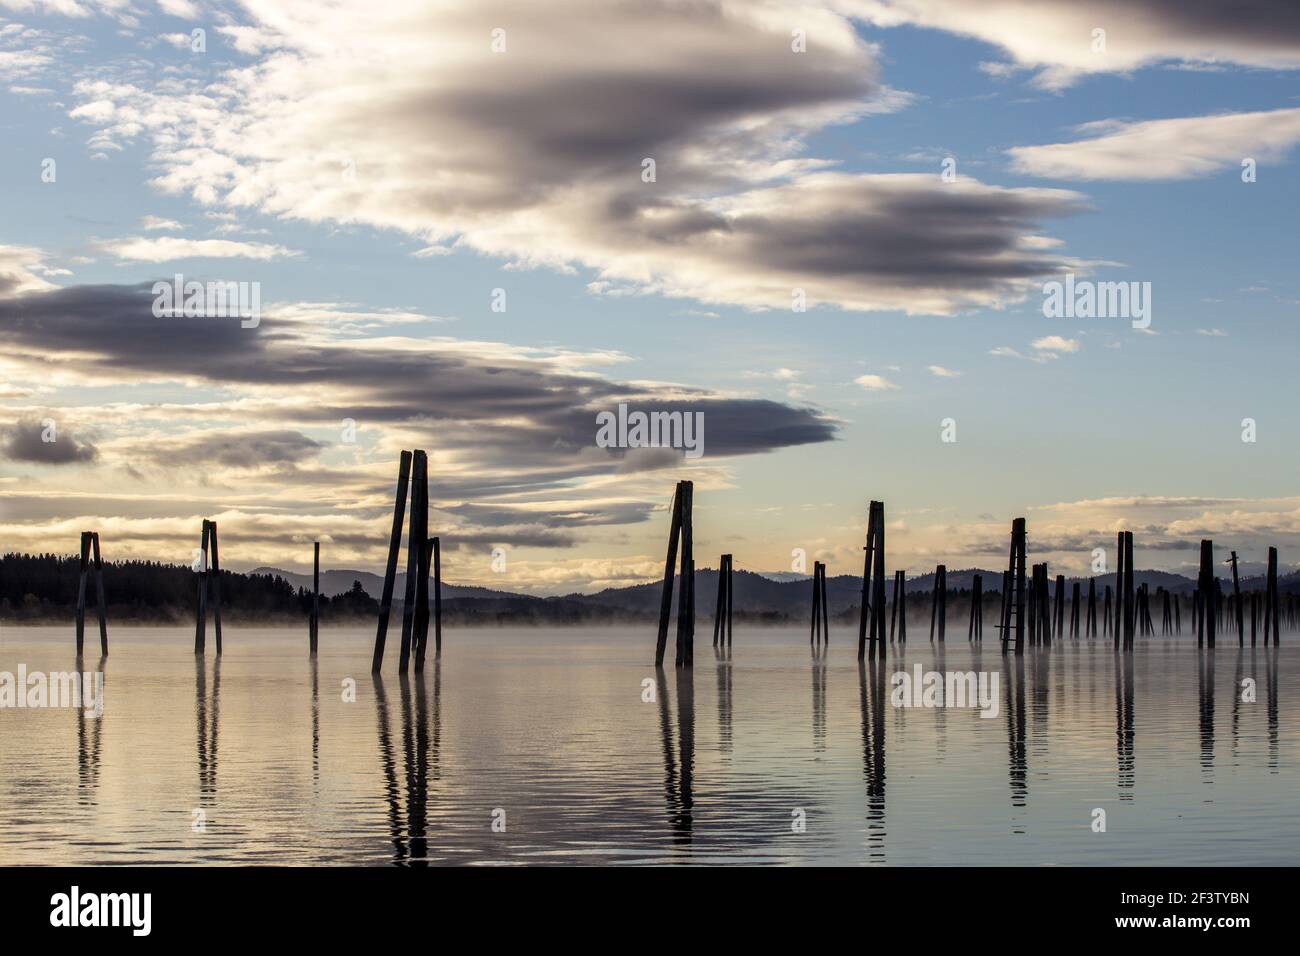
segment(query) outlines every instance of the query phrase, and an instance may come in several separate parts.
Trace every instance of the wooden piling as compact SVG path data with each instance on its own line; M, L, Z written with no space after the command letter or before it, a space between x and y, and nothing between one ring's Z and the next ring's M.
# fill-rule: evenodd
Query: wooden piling
M1073 639L1078 639L1080 635L1079 631L1080 627L1081 584L1077 579L1072 585L1070 628L1070 637Z
M815 560L812 582L812 603L810 627L810 646L815 648L820 645L822 637L822 604L824 591L822 587L823 564Z
M878 647L881 660L885 658L885 608L886 604L885 567L885 524L884 503L880 501L871 501L869 510L874 510L876 517L875 526L876 532L872 547L873 569L871 643L868 654L869 658L874 659Z
M428 530L429 507L428 488L428 461L426 452L417 450L413 464L413 488L418 494L417 500L418 506L412 513L412 525L419 554L417 573L413 635L413 648L416 659L416 673L422 672L428 639L429 623L429 584L431 557Z
M1271 634L1275 648L1279 643L1279 636L1280 620L1277 577L1278 563L1278 553L1276 547L1269 547L1268 552L1266 579L1266 592L1264 616L1264 646L1268 646Z
M905 570L896 570L893 598L894 608L898 625L897 640L900 645L906 642L906 607ZM893 623L891 620L891 642L894 637Z
M88 569L89 565L91 532L82 532L80 540L79 578L76 611L75 637L76 641L76 655L79 659L83 656L86 595Z
M1013 519L1007 578L1014 593L1014 597L1008 597L1004 602L1001 639L1003 652L1007 649L1011 636L1011 616L1015 615L1015 655L1022 655L1025 630L1025 574L1026 552L1026 525L1024 517Z
M195 647L195 654L201 656L205 654L206 644L207 569L210 527L210 522L205 519L202 526L198 573L198 588L196 618Z
M661 667L666 649L667 636L672 607L673 586L682 518L683 483L679 481L674 492L670 523L670 532L662 591L656 650L656 667Z
M931 597L931 612L930 641L934 643L937 628L938 641L941 643L945 641L946 611L946 566L941 564L936 567Z
M309 621L309 656L313 658L317 655L318 641L319 611L320 577L320 541L315 541L313 547L313 591L312 606Z
M973 577L972 583L970 613L968 627L968 641L973 643L981 639L979 632L982 621L982 576L976 573Z
M1239 580L1238 557L1236 550L1231 551L1230 562L1232 566L1233 582L1233 597L1235 614L1239 639L1239 647L1244 647L1244 610L1242 606L1242 599Z
M218 540L218 530L216 521L209 521L210 570L208 585L212 602L216 656L220 657L222 653L222 624L221 615L222 607L221 574Z
M1087 626L1086 624L1087 637L1092 638L1097 637L1097 614L1096 591L1096 579L1090 576L1088 585Z
M440 659L442 644L442 604L441 583L440 536L435 536L431 539L432 549L434 626L435 642L435 658Z
M385 649L387 631L391 610L397 563L399 558L412 454L404 449L401 453L392 527L383 588L380 605L376 637L372 659L372 674L380 673Z
M103 581L103 568L100 547L99 532L91 532L91 540L96 591L97 609L101 649L101 656L106 657L108 653L108 644L106 614L106 599Z
M693 482L682 481L681 557L681 587L678 606L676 660L677 666L693 666L694 595L693 522L692 518L693 498Z
M1200 564L1198 580L1198 590L1201 596L1200 614L1203 622L1206 646L1211 649L1215 647L1217 622L1216 608L1217 584L1214 573L1212 540L1202 539L1200 545ZM1200 639L1198 630L1198 645Z
M1055 581L1055 613L1054 634L1059 641L1064 635L1064 606L1065 578L1064 574L1057 574Z
M733 567L733 555L729 553L726 557L726 626L726 644L729 651L732 645L733 619L733 586L734 582Z
M1135 620L1136 611L1134 587L1134 572L1133 537L1132 532L1122 532L1124 552L1124 622L1125 626L1124 637L1125 648L1132 650L1134 642Z

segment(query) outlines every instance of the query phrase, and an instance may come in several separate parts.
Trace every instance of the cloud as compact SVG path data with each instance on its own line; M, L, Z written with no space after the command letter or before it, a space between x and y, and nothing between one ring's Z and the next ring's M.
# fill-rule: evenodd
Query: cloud
M164 218L151 215L145 215L140 221L141 227L147 231L177 231L184 228L182 224L174 220Z
M361 564L381 563L384 513L391 509L393 463L400 448L427 447L432 457L431 491L442 530L454 540L567 548L595 528L643 521L679 470L688 466L701 488L725 484L727 458L835 440L838 424L814 408L675 384L622 382L598 372L625 359L618 353L518 346L429 335L401 336L408 313L360 313L318 302L265 307L258 329L242 329L238 320L154 318L150 282L129 286L74 286L0 300L0 332L6 344L6 361L25 383L61 376L66 384L114 389L122 401L61 409L97 431L99 469L124 471L158 509L169 495L195 498L203 488L246 516L232 532L273 536L270 520L248 516L327 515L330 530L340 527L334 516L355 518L364 529L345 553ZM597 412L616 409L621 401L634 409L704 413L704 459L689 463L673 448L647 455L595 446ZM24 513L71 521L80 497L59 506L58 489L48 488L38 500L5 505L11 522L20 523ZM132 404L130 395L163 393L164 382L185 398ZM293 542L279 538L261 548L260 560L279 560ZM350 334L315 317L340 315L356 326ZM356 443L345 443L339 428L347 418L356 423ZM0 406L0 423L23 410ZM70 380L67 355L78 357Z
M1072 0L986 0L977 4L964 0L846 0L837 6L880 26L916 25L976 38L1002 48L1012 60L1009 64L984 64L985 71L1006 73L1015 68L1037 71L1033 82L1046 89L1061 89L1090 74L1123 73L1163 63L1219 67L1226 64L1273 69L1300 69L1300 8L1287 0L1262 0L1244 8L1212 0L1095 0L1084 5ZM1093 29L1104 29L1104 50L1094 50Z
M1071 339L1056 335L1049 335L1033 340L1032 347L1037 350L1042 351L1070 353L1077 352L1080 346L1077 339Z
M1082 196L1064 190L1001 188L968 179L945 185L932 175L870 175L833 170L829 162L804 153L812 134L908 101L879 82L874 49L839 12L778 2L759 6L714 2L559 0L541 7L499 0L473 4L342 2L327 16L292 0L268 0L249 11L263 37L254 64L228 70L217 83L173 77L153 88L101 78L79 81L72 116L97 127L91 142L107 146L147 137L159 173L153 185L218 210L249 209L284 218L395 229L432 248L477 250L517 266L591 270L596 294L654 294L750 308L789 310L795 288L810 302L848 309L943 313L1020 301L1042 276L1077 266L1039 234L1042 221L1086 209ZM801 56L790 51L790 21L805 27L816 48ZM486 23L506 25L506 52L493 53ZM655 163L653 182L642 179L646 159Z
M44 279L39 273L49 271L45 265L44 255L40 250L30 247L11 245L0 245L0 299L32 292L44 291L54 288L53 284Z
M1195 333L1202 336L1217 337L1227 337L1229 334L1225 331L1216 327L1208 329L1202 328L1198 328Z
M927 368L933 376L944 378L953 378L960 377L961 373L944 367L939 365L931 365Z
M154 237L128 237L97 242L95 247L120 259L156 263L188 258L239 258L265 261L280 258L298 256L298 252L279 245L218 239L189 239L167 236Z
M854 379L854 383L868 391L881 391L896 390L900 387L888 379L882 376L875 374L864 374Z
M1300 108L1244 113L1237 113L1136 122L1106 121L1080 126L1079 132L1097 131L1101 135L1068 143L1011 148L1008 152L1017 171L1046 178L1088 180L1126 180L1135 181L1187 179L1239 168L1243 158L1277 162L1300 140Z
M88 441L78 441L71 435L56 426L49 430L40 422L20 422L6 430L0 437L0 452L11 461L50 465L79 464L92 462L99 456L96 447ZM53 437L53 441L47 441L46 436Z

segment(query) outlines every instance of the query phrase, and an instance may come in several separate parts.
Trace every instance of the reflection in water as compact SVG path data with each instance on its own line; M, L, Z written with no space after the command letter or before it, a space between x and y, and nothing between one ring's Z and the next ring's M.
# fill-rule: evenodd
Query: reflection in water
M403 768L402 781L399 781L396 752L393 743L388 710L388 700L381 675L374 675L372 680L375 693L378 733L390 841L393 846L394 865L428 866L429 862L428 823L429 779L440 780L441 718L440 714L441 660L434 658L432 720L427 689L423 675L416 675L413 710L411 680L406 674L399 677Z
M687 847L691 844L693 820L693 772L695 755L693 667L676 668L676 682L678 717L678 756L674 755L671 720L669 709L666 678L662 668L656 669L656 691L659 709L665 772L665 797L673 842Z
M205 659L199 655L196 659L196 702L198 766L200 805L209 806L215 803L217 788L217 766L221 659L214 659L211 700L207 695Z
M1214 752L1214 686L1215 654L1213 649L1205 650L1198 649L1198 681L1200 760L1207 783L1212 783Z
M812 722L814 750L822 753L825 749L826 727L826 702L827 666L824 657L813 661L811 670L812 684L813 717Z
M884 660L871 659L870 663L859 661L860 700L863 747L863 769L867 801L866 808L866 840L869 857L883 861L885 833L885 702L887 698L885 675L886 665Z
M722 754L731 754L733 747L732 726L733 714L732 689L733 671L730 648L720 647L715 650L717 681L717 691L719 722L719 749Z
M76 708L78 747L78 800L85 804L93 804L99 780L101 763L103 714L97 717L87 717L85 705ZM79 656L76 660L76 673L79 681L86 671ZM101 656L97 672L103 673L106 659ZM105 673L103 685L98 690L101 695L106 692L107 678ZM82 684L82 701L86 700L86 687ZM87 726L89 722L90 726L89 734Z
M1026 807L1027 789L1026 727L1025 702L1025 672L1023 655L1016 654L1014 658L1013 671L1005 682L1006 686L1005 710L1007 717L1009 776L1013 807Z
M1267 707L1269 768L1272 773L1277 773L1279 768L1279 731L1278 708L1278 648L1276 642L1270 647L1266 647L1264 651L1266 663Z
M319 751L320 735L319 720L320 714L317 658L313 655L310 659L311 691L311 715L312 731L311 764L313 787L317 787L319 783Z
M1118 785L1120 789L1119 800L1132 800L1135 783L1134 676L1133 652L1116 651L1115 679Z

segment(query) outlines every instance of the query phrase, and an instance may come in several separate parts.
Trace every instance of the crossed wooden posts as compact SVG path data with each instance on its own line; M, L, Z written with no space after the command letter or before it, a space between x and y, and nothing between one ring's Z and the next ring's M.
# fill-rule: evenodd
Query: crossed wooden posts
M713 646L727 648L731 647L732 637L732 611L733 607L732 592L733 579L731 554L722 554L720 560L717 599L714 621Z
M79 659L83 653L87 582L93 552L93 564L100 636L101 656L107 656L108 652L105 600L102 571L102 564L98 532L82 532L80 544L80 568L76 617L76 654Z
M662 593L656 648L655 666L661 668L666 649L668 627L672 607L674 567L678 559L678 547L680 538L680 586L676 639L676 666L693 666L694 610L694 571L692 529L693 481L679 481L675 489Z
M882 660L885 655L886 630L885 571L885 531L884 502L871 501L869 505L867 539L864 549L864 567L860 606L858 653L858 661L868 658L875 660L878 647ZM897 600L898 584L896 580L895 590Z
M413 650L417 674L423 670L429 627L429 576L432 570L435 576L435 657L441 654L440 546L438 538L428 536L428 462L426 451L417 449L413 452L402 451L401 455L392 529L372 662L372 673L378 674L382 667L405 516L409 483L410 515L407 544L407 561L399 665L399 673L407 674Z
M213 602L215 644L217 657L222 653L221 596L217 523L204 518L199 552L194 568L198 574L198 595L194 651L196 655L205 655L207 604L210 591Z
M814 561L812 616L810 628L810 644L815 648L829 645L829 632L826 590L825 563Z

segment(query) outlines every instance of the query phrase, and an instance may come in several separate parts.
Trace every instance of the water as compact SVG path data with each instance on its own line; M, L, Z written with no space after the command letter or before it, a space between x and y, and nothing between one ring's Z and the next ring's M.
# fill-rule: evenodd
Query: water
M305 630L226 628L224 658L196 667L189 628L113 628L102 719L63 709L0 709L0 864L778 863L797 864L1293 864L1300 848L1295 727L1300 674L1288 651L1227 647L1201 654L1188 640L1143 640L1126 665L1104 641L1067 642L1017 661L952 640L942 651L916 641L879 671L860 671L848 632L839 632L826 660L811 661L805 631L738 631L733 661L716 661L705 632L692 676L652 668L653 629L463 629L446 633L443 660L407 682L397 678L394 643L381 685L369 677L371 629L323 630L318 664L307 661ZM919 663L925 669L997 672L999 713L987 720L974 709L894 708L890 676ZM71 628L6 629L0 636L0 671L73 670ZM1094 807L1106 810L1106 833L1092 832ZM1257 701L1240 700L1245 677L1257 682ZM344 681L355 680L356 702L344 701Z

